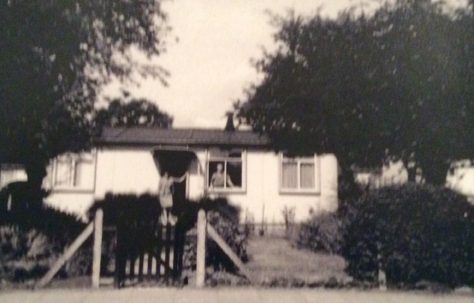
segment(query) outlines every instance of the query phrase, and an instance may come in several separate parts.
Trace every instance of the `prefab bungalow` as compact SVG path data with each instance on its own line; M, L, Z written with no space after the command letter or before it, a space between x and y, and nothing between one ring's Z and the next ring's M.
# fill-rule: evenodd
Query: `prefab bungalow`
M103 198L106 193L121 194L157 194L160 175L164 170L175 176L180 176L186 173L185 181L174 185L174 195L196 200L204 196L225 197L232 203L240 206L242 212L241 219L255 222L278 223L284 222L283 209L294 209L295 221L305 220L311 212L330 211L337 207L337 162L335 157L329 154L304 157L288 157L283 153L276 153L271 149L268 138L250 131L209 129L164 129L145 127L132 127L130 128L106 128L99 139L95 142L95 147L91 152L79 154L65 154L52 161L48 168L48 172L44 185L52 191L46 202L63 210L83 216L94 200ZM217 180L216 174L225 177Z

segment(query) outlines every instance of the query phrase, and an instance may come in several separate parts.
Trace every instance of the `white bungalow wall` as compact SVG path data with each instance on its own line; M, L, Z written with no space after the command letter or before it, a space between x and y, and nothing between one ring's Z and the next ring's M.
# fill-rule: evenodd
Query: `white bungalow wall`
M284 220L282 210L286 207L295 209L295 219L298 221L304 220L312 212L320 212L324 210L330 211L337 209L337 162L333 156L329 155L320 156L317 162L319 162L319 181L316 177L317 185L320 189L318 193L302 194L304 193L282 193L280 190L280 167L280 156L272 152L248 151L246 165L247 172L246 177L246 190L241 193L229 193L225 194L229 201L240 206L242 210L242 220L246 220L245 216L252 217L255 222L261 222L262 218L266 223L280 223Z
M257 222L261 222L262 218L268 223L283 223L282 211L285 206L295 209L295 220L300 221L308 217L310 212L330 211L337 209L337 161L333 155L323 155L317 157L319 175L318 182L319 192L310 194L294 193L280 193L279 182L280 156L270 151L260 151L250 150L245 153L244 161L245 173L244 180L246 189L240 192L218 194L227 197L231 203L238 205L242 208L242 220L251 217ZM58 208L84 216L85 212L95 199L102 199L106 193L111 192L115 194L140 194L147 193L156 194L159 180L158 168L150 149L142 148L100 148L97 153L95 181L94 190L86 192L53 190L47 201ZM208 193L205 188L207 163L207 151L202 149L195 151L199 163L198 169L193 171L187 180L187 196L196 199Z
M101 149L98 153L98 157L97 178L95 196L97 198L103 198L106 193L111 192L115 194L134 194L151 193L156 194L158 185L159 175L157 164L155 163L152 152L148 149L121 149L115 148L113 149Z

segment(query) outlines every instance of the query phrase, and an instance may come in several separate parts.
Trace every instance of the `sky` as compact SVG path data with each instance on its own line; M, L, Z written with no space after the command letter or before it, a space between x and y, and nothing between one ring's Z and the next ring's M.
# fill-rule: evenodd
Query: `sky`
M231 110L233 102L244 97L244 91L252 83L258 82L259 78L255 69L251 64L251 60L259 58L263 55L262 47L271 51L275 46L272 36L276 29L269 24L270 18L267 11L283 15L290 8L301 14L313 13L322 5L323 13L336 16L338 10L358 1L346 0L319 1L293 0L170 0L163 2L163 7L168 16L172 31L167 37L167 52L152 61L170 71L168 86L164 87L158 79L134 77L134 83L119 84L116 80L104 90L104 96L112 97L120 95L121 89L126 89L136 98L144 97L156 103L159 108L174 116L174 127L224 127L226 111Z
M278 14L285 14L290 8L298 14L307 15L314 14L320 8L323 15L336 16L339 11L350 6L362 3L368 9L376 3L372 0L213 0L165 0L162 7L168 15L172 31L167 37L167 52L154 59L153 63L162 66L170 72L167 87L163 86L158 79L148 78L134 78L135 84L130 83L122 84L115 81L105 88L103 96L113 97L120 95L121 89L127 89L133 97L146 98L156 103L159 108L174 116L174 127L224 127L226 111L231 110L233 102L245 96L244 91L253 83L258 83L259 77L250 60L261 58L264 49L271 50L276 47L272 36L276 30L270 23L269 11Z

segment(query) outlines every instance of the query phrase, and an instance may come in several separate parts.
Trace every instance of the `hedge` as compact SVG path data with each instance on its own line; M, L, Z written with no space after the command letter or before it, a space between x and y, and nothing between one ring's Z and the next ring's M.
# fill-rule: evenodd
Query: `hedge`
M300 225L296 242L297 246L301 248L306 248L316 252L320 252L334 254L338 254L341 252L344 228L344 220L341 219L337 213L323 212L324 213L310 216L312 217Z
M85 224L72 215L44 206L38 208L7 211L0 211L0 280L14 282L35 279L43 275L64 251L64 247L72 242L85 226ZM91 264L89 258L75 257L67 266L60 271L59 276L73 276L90 272ZM87 250L87 245L81 251Z
M474 206L470 204L465 197L448 189L424 185L407 184L402 186L378 189L365 194L353 205L350 219L345 232L342 253L348 263L347 272L359 280L376 281L378 268L386 271L387 283L400 286L414 285L418 282L425 281L440 283L452 287L463 285L474 285Z

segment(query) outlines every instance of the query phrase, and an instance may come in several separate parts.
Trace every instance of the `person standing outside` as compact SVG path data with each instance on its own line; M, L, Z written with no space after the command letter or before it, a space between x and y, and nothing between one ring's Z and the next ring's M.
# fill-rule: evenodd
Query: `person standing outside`
M161 209L160 220L163 225L165 225L169 222L171 225L175 225L177 220L176 216L171 213L171 209L173 205L173 191L172 186L173 188L174 183L179 183L183 182L186 177L186 173L182 176L178 178L173 177L169 175L168 171L164 171L160 179L158 186L158 193Z

